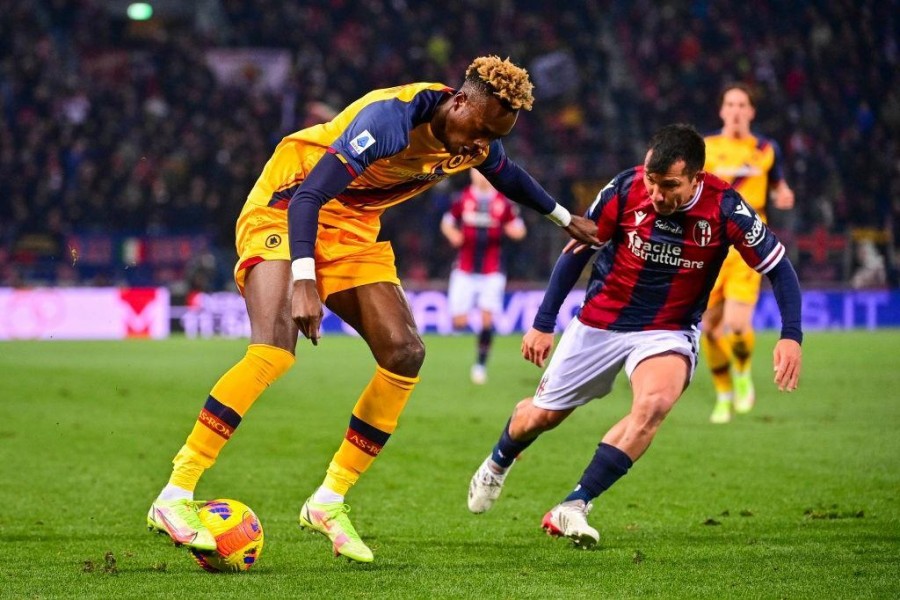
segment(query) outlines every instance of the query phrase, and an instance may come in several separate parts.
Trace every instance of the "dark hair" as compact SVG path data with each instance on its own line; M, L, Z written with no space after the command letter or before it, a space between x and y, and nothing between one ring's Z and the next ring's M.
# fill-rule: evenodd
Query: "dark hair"
M680 123L665 126L658 130L652 137L648 145L648 150L652 150L652 154L646 166L648 172L664 174L677 160L685 160L685 171L692 176L703 168L705 161L705 143L702 137L693 126Z
M732 90L739 90L743 92L747 95L751 107L756 107L756 95L752 88L748 84L741 82L727 82L721 89L719 96L719 108L723 105L726 94Z

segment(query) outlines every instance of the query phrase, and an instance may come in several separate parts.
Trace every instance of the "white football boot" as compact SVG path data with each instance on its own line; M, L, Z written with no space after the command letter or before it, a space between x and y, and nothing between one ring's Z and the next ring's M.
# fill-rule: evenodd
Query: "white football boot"
M468 494L468 507L471 512L478 514L488 511L493 505L500 495L504 481L509 472L509 467L504 474L497 474L489 465L492 457L488 456L479 467L471 479Z
M559 504L548 512L543 518L541 527L551 536L569 538L575 546L585 549L592 548L599 540L599 532L589 525L586 518L593 507L592 503L586 503L581 500L573 500Z

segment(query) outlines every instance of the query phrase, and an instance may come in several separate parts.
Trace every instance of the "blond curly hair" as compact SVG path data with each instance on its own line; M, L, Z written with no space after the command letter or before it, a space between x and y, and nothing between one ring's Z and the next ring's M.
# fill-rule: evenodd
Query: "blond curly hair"
M477 57L467 68L465 78L466 82L472 84L497 97L506 105L513 110L525 109L531 111L533 104L533 85L530 80L527 71L511 62L508 58L504 60L496 55Z

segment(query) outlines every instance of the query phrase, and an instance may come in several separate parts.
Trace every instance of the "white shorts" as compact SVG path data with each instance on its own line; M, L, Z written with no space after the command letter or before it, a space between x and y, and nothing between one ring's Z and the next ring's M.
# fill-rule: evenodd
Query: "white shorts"
M693 375L696 367L699 342L699 331L678 331L656 330L629 332L610 331L587 326L575 318L567 326L535 393L533 403L537 407L548 410L564 410L583 405L595 398L599 398L608 394L612 388L615 378L623 366L629 379L639 363L649 357L669 352L675 352L686 356L690 362L689 380Z
M468 273L457 269L453 269L449 279L448 300L451 316L465 315L469 313L473 307L496 314L502 311L506 281L506 276L499 272L487 274Z

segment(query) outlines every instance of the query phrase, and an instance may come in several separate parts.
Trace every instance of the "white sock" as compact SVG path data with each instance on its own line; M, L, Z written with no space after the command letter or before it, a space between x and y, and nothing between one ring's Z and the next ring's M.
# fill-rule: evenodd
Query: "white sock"
M313 495L312 500L317 503L326 503L343 502L344 496L323 486L320 486Z
M733 401L733 392L718 392L717 395L717 402L731 404Z
M158 497L159 500L168 501L185 499L189 500L193 500L194 494L192 491L171 484L167 484L160 493Z

